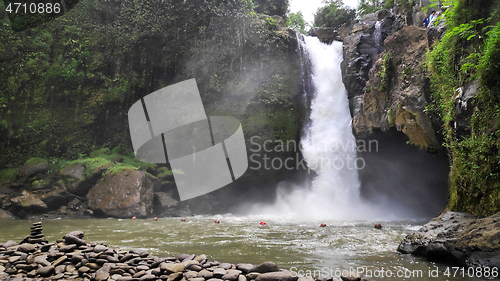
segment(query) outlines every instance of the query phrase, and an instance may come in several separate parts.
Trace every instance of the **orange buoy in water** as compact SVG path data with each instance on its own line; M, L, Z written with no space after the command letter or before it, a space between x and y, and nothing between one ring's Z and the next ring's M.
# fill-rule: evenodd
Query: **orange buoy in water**
M260 225L266 225L266 222L262 221L261 223L260 221Z
M218 224L220 223L220 220L216 219L218 220L215 220L215 223Z
M377 223L378 224L375 224L374 228L377 229L382 229L382 228L381 224Z
M325 227L328 226L324 223L323 223L319 226L321 227Z
M155 221L159 220L158 219L156 216L152 219Z
M136 219L135 215L134 217L133 215L132 220Z
M181 222L186 222L186 218L181 218Z

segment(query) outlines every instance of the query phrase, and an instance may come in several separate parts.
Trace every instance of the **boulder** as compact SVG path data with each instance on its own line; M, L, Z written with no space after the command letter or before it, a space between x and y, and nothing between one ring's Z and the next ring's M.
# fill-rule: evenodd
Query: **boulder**
M14 208L20 210L22 210L28 213L43 213L47 211L48 209L47 205L44 202L34 195L23 189L22 194L22 195L11 199L11 203Z
M179 202L173 198L172 197L172 196L167 193L163 192L155 192L154 195L154 200L153 202L156 210L157 208L160 212L165 209L177 206Z
M60 208L62 206L67 204L68 202L67 193L65 189L61 188L57 188L57 189L52 190L40 196L40 198L47 206L48 210L56 210Z
M276 272L280 270L278 266L273 262L268 261L256 266L250 271L252 272L265 273L272 272Z
M440 262L458 266L475 267L500 267L500 212L494 215L486 218L478 219L469 214L457 212L448 212L434 219L415 232L407 236L399 246L398 251L402 253L411 254L425 257L431 261Z
M23 177L29 178L39 174L45 174L50 170L50 166L46 160L39 158L31 158L22 166L19 169L19 175Z
M330 44L335 40L340 40L339 36L337 31L332 28L324 27L313 27L309 33L310 36L318 37L319 40L324 43Z
M153 191L154 185L151 176L140 170L125 169L116 173L107 173L99 183L90 189L87 195L88 205L93 211L109 216L124 218L129 218L134 216L139 217L145 217L151 214L152 210L153 196Z
M15 219L15 217L9 212L5 210L1 209L0 210L0 219Z
M68 183L67 189L69 193L77 195L82 196L86 195L90 188L95 185L97 181L101 178L103 173L109 168L114 165L107 162L103 162L103 164L95 163L92 165L84 161L87 165L80 163L74 163L67 166L61 170L60 174L65 177ZM92 161L89 158L88 161Z

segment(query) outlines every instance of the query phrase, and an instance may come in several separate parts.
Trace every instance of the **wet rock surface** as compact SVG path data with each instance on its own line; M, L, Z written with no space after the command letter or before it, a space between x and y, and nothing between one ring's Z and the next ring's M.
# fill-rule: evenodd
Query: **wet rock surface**
M370 81L367 85L358 113L353 117L353 124L354 130L359 137L365 137L378 130L384 132L393 127L405 134L413 144L422 148L433 150L442 149L436 131L439 126L438 119L428 115L426 108L429 97L429 87L424 75L424 69L421 64L427 52L427 34L425 29L411 26L401 30L385 39L386 50L378 56L374 68L370 70Z
M468 214L457 212L448 212L432 220L415 233L408 235L398 247L398 251L402 253L415 255L425 257L431 261L441 262L458 266L483 267L500 267L500 213L486 218L478 219Z
M381 10L374 13L363 16L359 21L348 23L341 27L339 31L339 36L344 45L344 60L342 64L342 73L343 81L348 92L348 96L350 103L351 114L353 115L359 111L361 100L364 94L364 88L369 79L369 71L374 66L377 55L383 51L385 45L384 40L390 35L403 28L404 24L404 19L399 15L394 15L386 10Z
M115 174L111 173L106 174L102 180L96 185L92 187L87 195L88 205L93 211L107 215L116 217L127 218L134 216L141 217L145 217L151 214L152 210L154 190L154 185L152 177L141 170L124 170Z
M100 244L86 242L82 231L74 231L67 234L55 243L50 243L44 240L38 242L18 244L12 240L0 245L0 280L83 280L94 281L109 280L122 281L129 280L140 281L144 280L191 281L297 281L298 276L288 271L280 269L274 262L265 262L259 265L222 263L208 260L206 255L193 255L184 254L177 257L155 257L142 250L136 249L125 251ZM344 280L360 280L358 274L350 273L342 277ZM39 222L32 225L32 233L40 233L43 225ZM350 276L356 279L345 279Z

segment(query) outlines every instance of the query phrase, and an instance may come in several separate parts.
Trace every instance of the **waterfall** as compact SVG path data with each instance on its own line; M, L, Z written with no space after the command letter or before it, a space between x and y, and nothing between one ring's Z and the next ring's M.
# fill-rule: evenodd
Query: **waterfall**
M312 92L307 95L312 96L310 118L301 140L301 150L308 167L316 176L310 183L292 185L282 182L282 186L278 186L277 199L274 205L270 207L258 206L257 211L270 215L286 216L301 219L367 219L359 213L364 208L360 198L360 184L356 165L361 166L361 162L357 161L356 142L352 132L352 118L350 113L347 92L342 81L341 64L343 57L343 47L341 42L334 42L330 45L322 43L315 37L304 36L299 42L300 47L309 58L311 70Z
M382 42L382 36L381 25L381 21L377 21L375 24L374 37L375 44L377 49L377 54L383 51L381 48Z

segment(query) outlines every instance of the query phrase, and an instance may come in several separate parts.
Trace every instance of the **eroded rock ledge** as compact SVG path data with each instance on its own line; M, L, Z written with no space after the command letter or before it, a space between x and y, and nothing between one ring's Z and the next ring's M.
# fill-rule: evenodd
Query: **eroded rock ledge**
M398 247L398 251L402 253L426 257L428 260L461 266L480 267L500 267L500 213L487 218L477 219L471 215L465 213L455 212L448 212L432 220L415 233L408 235Z

